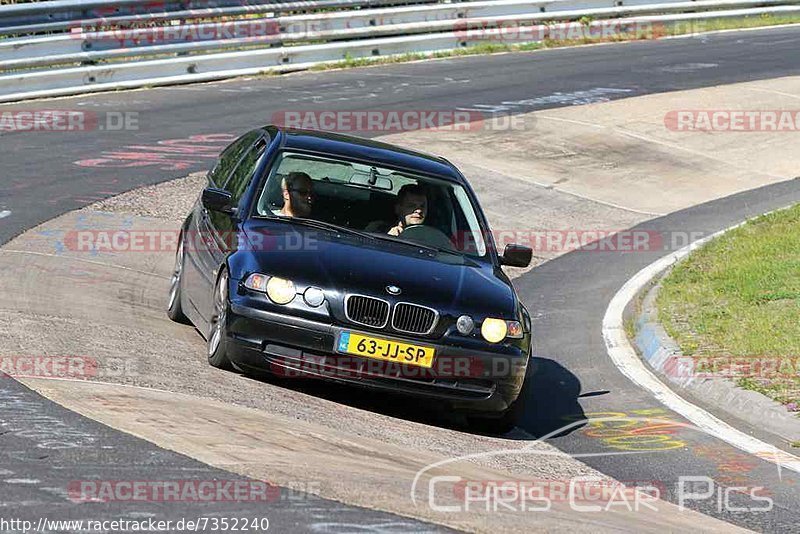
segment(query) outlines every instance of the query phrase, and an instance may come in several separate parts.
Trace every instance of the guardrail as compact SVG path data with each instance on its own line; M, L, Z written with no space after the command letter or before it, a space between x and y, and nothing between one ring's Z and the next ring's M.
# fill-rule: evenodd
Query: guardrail
M10 35L65 30L77 27L159 22L170 20L185 20L220 17L230 17L277 13L313 11L328 9L356 8L435 3L441 0L302 0L291 2L272 2L260 0L220 0L167 2L138 0L107 2L72 0L57 0L0 7L0 35Z
M0 6L0 35L12 36L0 40L0 101L143 86L211 80L270 71L294 70L344 59L446 51L486 42L534 42L553 37L560 23L571 22L592 36L596 30L607 36L673 24L765 14L800 14L800 0L508 0L441 2L434 0L324 0L273 2L257 1L242 5L240 0L161 1L125 0L56 0Z

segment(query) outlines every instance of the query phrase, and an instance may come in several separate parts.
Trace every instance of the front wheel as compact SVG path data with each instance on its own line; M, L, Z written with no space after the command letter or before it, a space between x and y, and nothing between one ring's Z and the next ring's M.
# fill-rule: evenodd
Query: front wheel
M227 328L228 300L228 273L224 269L220 276L214 291L213 302L213 314L211 320L211 327L208 339L208 358L210 365L217 368L227 370L231 370L232 366L227 354Z
M469 425L470 429L483 434L497 435L497 436L506 434L515 428L523 412L523 400L521 397L516 399L508 409L504 411L501 415L492 417L481 417L473 416L468 418Z
M532 368L529 362L526 368L523 384L517 397L505 411L500 414L493 416L474 416L468 417L468 421L470 429L483 434L500 435L506 434L515 428L522 418L525 412L526 402L530 395L530 389L532 386Z
M184 268L184 255L183 236L181 235L176 253L175 264L172 275L167 308L167 314L170 319L176 322L184 323L188 323L188 319L182 309L181 293L182 291L182 279Z

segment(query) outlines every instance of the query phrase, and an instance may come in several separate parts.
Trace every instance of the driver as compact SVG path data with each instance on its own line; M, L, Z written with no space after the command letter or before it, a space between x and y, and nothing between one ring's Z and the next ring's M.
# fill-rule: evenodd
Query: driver
M290 172L281 182L281 186L284 203L282 208L278 214L290 217L308 217L311 212L313 193L313 183L311 177L307 174L303 172Z
M427 215L427 196L423 186L415 184L407 184L400 188L396 200L394 210L397 218L393 223L388 223L381 221L376 221L368 225L364 230L374 232L384 232L393 236L399 236L408 226L423 224Z

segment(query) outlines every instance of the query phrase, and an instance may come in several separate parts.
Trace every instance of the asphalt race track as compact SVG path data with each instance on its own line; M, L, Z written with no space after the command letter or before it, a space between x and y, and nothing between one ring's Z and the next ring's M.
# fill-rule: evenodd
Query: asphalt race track
M466 109L516 113L648 94L795 75L800 71L800 27L759 31L736 32L688 38L460 59L114 93L2 106L0 111L32 109L82 109L136 112L139 130L35 133L3 132L1 159L4 171L0 208L0 244L48 219L129 189L174 178L209 167L223 136L270 122L272 115L286 109L323 110L424 108L434 110ZM746 468L746 485L766 486L776 506L770 513L732 512L715 498L689 503L693 509L738 525L770 532L800 531L800 475L743 453L698 430L668 423L668 440L612 447L602 429L588 425L558 432L567 423L585 417L652 415L678 424L684 421L622 375L608 357L599 327L609 301L626 279L662 255L663 251L634 254L577 251L545 263L514 282L534 317L535 346L536 378L521 427L535 438L556 432L550 443L620 481L652 482L671 489L681 475L721 477L732 463ZM70 413L9 380L0 384L1 423L21 425L21 421L3 413L16 402L38 407L39 412L94 436L91 466L68 454L32 455L23 442L1 435L4 479L24 471L24 477L46 480L54 466L84 478L123 479L125 470L136 468L136 478L164 477L164 468L184 473L183 478L237 478ZM663 232L689 231L709 234L754 215L800 201L800 182L790 181L734 195L644 223L642 229ZM380 525L387 530L441 530L433 526L318 499L316 515L331 523ZM270 520L302 532L312 527L304 502L284 499L279 510L271 509ZM31 501L24 483L1 485L5 500L27 504L25 516L36 517L53 503ZM160 519L187 516L179 507L162 505L124 510L114 515L158 514ZM195 136L209 136L194 144L207 144L209 149L183 152L164 150L163 140L182 140ZM239 505L236 509L207 509L208 514L237 512L247 517L258 517L258 508ZM772 444L776 439L738 421L735 426ZM756 506L747 494L732 497L740 507Z

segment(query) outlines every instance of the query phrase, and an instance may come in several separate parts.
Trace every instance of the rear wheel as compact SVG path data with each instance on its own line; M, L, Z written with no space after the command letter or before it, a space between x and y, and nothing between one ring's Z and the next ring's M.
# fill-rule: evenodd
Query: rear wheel
M227 330L228 300L228 273L224 269L220 276L214 291L213 302L213 312L211 320L211 327L208 339L208 359L210 364L214 367L227 370L231 370L232 366L227 354Z
M181 235L176 253L175 264L171 278L171 282L168 301L167 314L171 320L182 323L187 323L188 319L182 309L181 295L182 287L182 278L184 267L184 253L183 236Z

